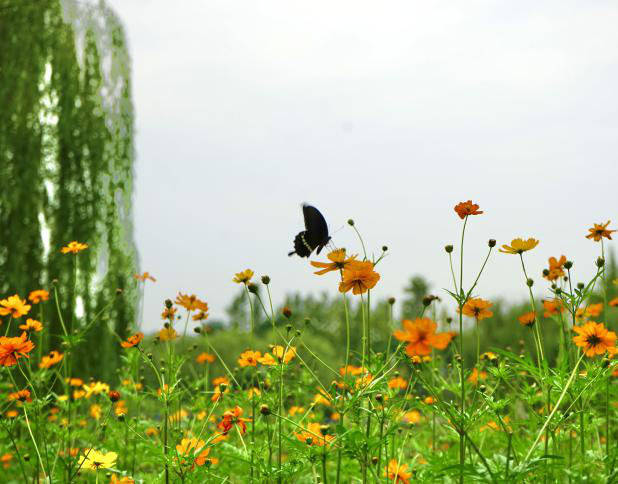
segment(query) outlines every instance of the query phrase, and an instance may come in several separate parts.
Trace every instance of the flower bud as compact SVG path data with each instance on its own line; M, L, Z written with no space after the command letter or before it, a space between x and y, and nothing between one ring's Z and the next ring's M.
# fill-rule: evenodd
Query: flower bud
M585 288L585 284L583 282L579 282L578 284L577 282L577 287L579 290L583 290Z
M573 266L573 262L569 260L567 260L564 265L564 268L568 270L570 270Z
M562 294L562 289L558 287L555 290L555 294L558 295Z
M388 304L393 305L396 301L397 300L393 297L389 297L388 300Z
M444 248L446 252L450 254L451 253L453 252L453 246L451 245L446 245Z
M198 334L200 334L202 330L201 327L197 326L198 327L195 327L193 331Z
M260 413L265 416L267 416L271 414L271 411L268 405L264 404L260 406Z
M263 284L268 285L270 282L270 277L267 275L265 275L261 277L261 280Z
M253 294L257 294L258 292L258 286L255 284L250 282L250 283L247 284L247 288L249 292Z
M282 309L282 313L288 320L292 316L292 312L290 308L286 306Z
M596 264L598 268L602 268L605 264L605 261L603 257L598 257L596 261Z
M171 309L173 307L173 303L171 299L166 299L165 302L165 306L167 309Z
M548 269L544 269L542 272L543 277L545 277L549 276L550 272Z
M373 456L371 460L371 461L373 465L377 465L378 461L378 457L374 456Z
M388 247L384 245L383 247L382 245L382 251L385 252L388 250Z
M383 394L381 393L377 393L375 396L376 401L378 402L382 402L383 400Z
M529 278L528 278L526 282L526 283L528 287L532 287L534 283L533 279Z
M108 393L108 396L112 402L116 402L119 400L120 400L121 395L120 394L117 390L113 390Z
M488 244L489 247L491 248L495 247L496 243L496 240L494 239L489 239Z
M348 225L353 226L354 226L354 220L352 219L348 219L348 222L347 220Z

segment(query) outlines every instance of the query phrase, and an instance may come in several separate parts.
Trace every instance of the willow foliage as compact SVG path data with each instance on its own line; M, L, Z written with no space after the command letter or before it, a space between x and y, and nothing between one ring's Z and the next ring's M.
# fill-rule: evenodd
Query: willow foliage
M0 0L0 177L3 186L0 192L0 295L17 293L24 297L31 289L46 288L53 294L53 285L58 289L58 302L68 324L84 325L101 311L102 316L87 339L97 348L78 347L84 363L82 371L101 377L109 377L117 354L112 334L124 337L135 316L136 288L131 275L135 272L136 256L132 235L133 114L128 55L122 25L111 9L102 1L98 3L52 0ZM49 304L44 317L52 336L47 349L55 347L61 326ZM72 240L87 242L91 247L77 257L60 254L59 248Z

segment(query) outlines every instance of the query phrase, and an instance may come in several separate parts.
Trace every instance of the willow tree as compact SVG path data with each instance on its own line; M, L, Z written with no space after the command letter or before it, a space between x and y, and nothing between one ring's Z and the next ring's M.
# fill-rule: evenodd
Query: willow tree
M124 337L135 316L136 290L132 275L135 271L136 255L132 235L133 115L129 69L130 65L123 28L113 11L102 1L95 3L72 0L0 0L0 198L0 295L17 293L23 296L33 289L46 288L53 294L56 286L61 312L74 324L85 324L101 311L102 317L78 350L83 360L82 370L102 377L109 377L117 356L113 334ZM46 306L45 318L51 337L47 347L57 346L61 330L54 303ZM78 271L74 270L75 257L61 254L59 248L72 240L89 243L90 248L78 256Z

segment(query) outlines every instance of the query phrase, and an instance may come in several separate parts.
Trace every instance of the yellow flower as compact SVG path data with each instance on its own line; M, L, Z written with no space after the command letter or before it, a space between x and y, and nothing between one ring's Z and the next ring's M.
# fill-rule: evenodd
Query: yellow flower
M258 361L262 357L261 352L257 351L247 350L241 354L237 361L241 367L253 366L257 366Z
M159 331L158 334L158 339L161 341L171 341L175 340L177 336L177 332L171 327L167 327L169 328L164 328Z
M93 449L86 449L80 458L79 465L82 469L98 471L100 469L112 468L115 464L117 459L117 453L113 452L103 453Z
M109 393L110 389L109 385L99 381L98 381L83 385L83 388L86 392L86 398L90 398L94 393L94 395L105 394Z
M41 322L40 321L29 318L28 317L25 324L20 325L19 328L25 331L28 331L39 332L43 330L43 326Z
M587 357L592 357L603 354L610 348L615 346L616 342L616 333L612 331L608 331L605 327L603 323L588 322L582 326L573 326L573 329L578 335L573 338L574 343L584 351Z
M88 244L75 241L72 241L66 246L61 249L61 252L64 254L71 253L76 254L88 248Z
M0 316L5 316L9 315L14 318L18 318L22 316L27 314L31 309L31 305L26 304L26 300L22 300L18 295L14 295L4 299L0 300Z
M47 369L58 363L64 359L64 355L53 349L47 356L43 356L38 367Z
M154 278L149 272L145 272L142 274L135 274L134 277L137 280L144 282L147 280L149 280L153 282L156 282L156 278Z
M205 312L209 311L208 310L208 304L201 300L195 295L189 295L183 294L179 292L175 302L178 305L182 306L189 311L198 310Z
M250 281L254 274L253 270L247 269L245 270L235 274L235 277L233 278L233 282L246 284Z
M332 263L312 261L309 263L314 267L323 269L315 272L316 275L322 275L332 271L339 271L344 269L351 263L356 262L356 255L349 257L351 258L346 259L346 250L342 248L330 252L327 257Z
M533 238L530 238L526 240L520 238L511 240L511 245L503 245L499 252L510 254L521 254L524 252L534 249L538 245L539 241Z
M89 413L91 417L97 420L99 420L101 416L101 406L97 404L92 404L89 409Z

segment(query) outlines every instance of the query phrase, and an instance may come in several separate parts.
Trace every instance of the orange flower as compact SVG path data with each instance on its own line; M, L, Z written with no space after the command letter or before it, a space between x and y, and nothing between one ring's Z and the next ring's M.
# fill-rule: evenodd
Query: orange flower
M245 423L251 421L251 419L241 418L243 411L240 407L236 406L232 409L228 410L224 413L221 421L217 425L217 426L225 436L235 425L240 429L241 434L245 434L247 428Z
M415 410L411 410L411 411L404 412L401 417L402 422L413 425L417 424L421 422L421 414L419 411Z
M156 282L156 278L155 278L148 272L144 272L140 275L141 274L135 274L134 277L137 280L144 282L147 280L149 280L153 282Z
M521 254L524 252L531 250L536 247L539 243L538 239L531 238L524 240L520 238L516 238L511 241L511 245L503 245L499 251L504 253L511 254Z
M399 464L398 460L394 459L391 459L388 464L387 468L385 469L384 476L393 481L397 484L398 483L409 484L412 473L408 471L408 464Z
M10 453L5 453L0 457L0 461L2 464L4 469L6 469L10 468L11 462L13 459L13 455Z
M478 204L473 204L471 200L466 201L458 203L454 208L454 209L461 219L465 219L468 215L477 215L482 214L485 212L477 210L480 208Z
M215 386L223 384L225 385L229 385L230 382L228 378L224 376L219 376L221 377L217 377L212 380L212 385Z
M557 315L564 311L564 307L562 301L559 299L555 299L553 300L543 300L543 306L545 311L543 315L545 318L549 318L554 315Z
M424 403L428 405L433 405L436 401L436 399L435 398L431 396L427 396L424 400Z
M582 326L573 326L573 329L578 335L572 338L577 346L582 348L587 357L604 354L609 347L614 347L616 342L616 333L605 328L603 323L588 322Z
M158 339L161 341L171 341L175 340L177 336L177 332L171 327L161 329L158 333Z
M347 375L357 376L362 374L363 373L367 372L367 369L362 367L352 366L354 365L349 365L346 367L341 367L339 370L340 375L344 376Z
M326 433L327 427L323 428L320 424L313 422L315 423L310 423L300 432L294 432L294 433L298 440L305 443L310 446L317 446L321 447L329 444L335 437Z
M408 384L406 380L399 376L395 377L388 381L388 387L392 389L406 389Z
M409 356L424 355L429 355L433 348L442 350L446 348L455 334L449 332L439 333L436 334L437 324L429 318L418 318L412 321L408 320L402 320L404 331L396 330L392 335L400 341L404 341L409 343L406 348L406 353Z
M379 274L373 270L374 266L372 262L368 261L363 262L358 262L350 263L343 271L343 277L339 287L339 292L348 292L351 288L354 295L362 294L373 288L376 285L380 278L380 274Z
M493 312L488 309L492 306L492 302L487 301L480 298L471 298L467 300L462 309L463 314L468 316L473 317L478 321L488 318L493 316Z
M43 368L47 369L58 363L63 360L64 355L53 349L48 356L43 356L39 364L39 368Z
M548 259L549 267L547 271L547 275L542 276L549 280L549 281L553 281L565 276L565 273L563 269L564 265L567 261L566 256L562 255L559 260L554 257L551 257Z
M72 241L66 246L61 249L61 252L64 254L71 253L76 254L88 248L88 244L75 241Z
M518 317L518 319L521 325L525 326L530 327L534 325L536 320L536 313L534 312L528 312Z
M475 367L472 371L468 378L468 381L474 385L478 383L479 379L482 380L486 380L488 375L486 371L483 370L479 372L477 368Z
M262 357L261 352L257 351L248 350L243 352L238 359L238 364L242 367L253 366L257 366L258 360Z
M17 360L23 357L29 358L28 353L36 346L28 338L26 332L23 332L20 337L0 337L0 366L13 366L17 364Z
M215 356L211 354L204 352L203 352L196 357L196 362L199 364L212 363L215 361Z
M198 310L208 312L208 306L205 302L200 300L196 295L189 295L183 294L179 292L177 297L175 303L183 307L189 311Z
M18 392L10 393L7 398L11 401L28 402L32 402L30 390L26 389L22 389L24 390L19 390Z
M312 261L309 263L314 267L323 269L315 272L316 275L322 275L332 271L340 271L346 268L347 266L356 261L356 255L349 257L351 258L346 259L346 250L342 248L330 252L327 257L332 263Z
M25 331L28 331L39 332L43 330L43 326L41 322L40 321L29 318L28 317L25 324L20 324L19 328Z
M137 346L143 339L144 335L141 331L129 337L126 341L123 341L119 344L124 348L129 348Z
M254 274L253 270L247 269L245 270L235 274L235 277L233 278L233 282L246 284L250 281Z
M612 307L618 307L618 297L617 297L609 301L608 305Z
M14 318L18 318L22 316L27 314L31 308L31 305L26 304L26 300L22 300L18 295L14 295L4 299L0 300L0 316L5 316L9 315Z
M607 230L608 225L611 221L606 222L608 223L602 224L594 224L593 228L588 229L590 233L585 237L592 240L599 242L604 237L612 241L611 233L616 232L616 230Z
M37 304L42 301L47 301L49 298L49 292L45 290L41 289L39 290L35 290L30 292L28 298L32 303Z
M203 311L201 310L192 316L192 320L195 321L202 321L207 319L209 315L207 311Z
M173 320L177 311L177 308L173 307L169 308L166 307L162 313L161 315L162 319L164 319Z

